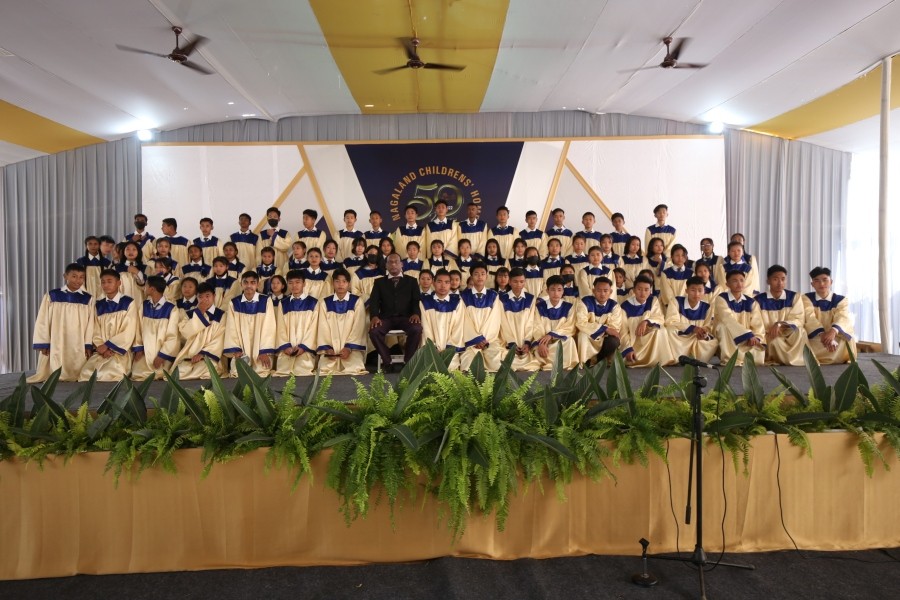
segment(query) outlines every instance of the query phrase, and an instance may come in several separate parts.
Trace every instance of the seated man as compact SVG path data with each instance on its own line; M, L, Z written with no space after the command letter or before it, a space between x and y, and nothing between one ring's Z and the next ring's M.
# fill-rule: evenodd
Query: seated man
M762 365L765 361L765 329L757 302L743 293L745 277L743 271L733 270L726 274L726 285L729 291L721 294L716 298L713 308L716 321L716 335L720 349L720 361L726 364L737 351L736 366L742 366L746 352L751 352L755 365Z
M459 295L450 294L450 276L448 272L442 269L437 272L434 277L434 294L421 296L420 308L423 330L423 339L431 340L440 352L448 348L456 349L456 354L448 367L452 370L459 370L459 355L464 349L463 333L465 321L464 307Z
M580 362L585 365L596 361L609 359L620 345L620 338L625 318L621 308L615 300L611 298L613 288L611 279L604 277L599 277L594 280L592 294L584 297L576 304L576 312L577 342Z
M357 375L365 374L366 332L366 311L361 298L350 292L351 275L346 269L336 269L332 275L332 285L334 294L321 300L319 304L318 330L317 337L320 374Z
M497 372L505 353L499 336L503 309L497 292L486 287L487 270L484 264L478 263L471 269L472 286L461 290L459 295L464 307L464 328L463 339L465 348L460 357L461 370L468 371L471 364L477 354L481 353L486 372Z
M756 300L760 307L761 315L766 332L766 360L768 364L798 366L804 366L803 349L806 342L805 327L805 314L800 294L785 289L787 278L787 270L779 265L773 265L767 271L768 293L762 293L756 296Z
M562 364L563 369L577 368L578 363L578 354L574 336L576 331L575 316L576 311L572 303L567 302L563 299L564 283L560 275L554 275L547 279L547 299L539 298L536 302L536 318L534 334L533 354L542 370L552 370L558 346L562 346L563 353Z
M210 283L203 283L198 286L198 305L188 311L184 319L180 321L178 329L181 336L184 340L184 344L173 364L173 368L177 368L180 380L210 379L210 374L204 358L209 358L216 368L219 375L224 375L226 371L223 353L225 343L226 315L223 310L215 306L216 290Z
M628 367L638 367L653 366L657 364L666 365L674 363L666 334L662 328L665 318L659 301L652 296L652 282L647 276L639 275L634 281L633 295L621 305L625 318L622 330L622 355Z
M845 297L835 294L831 291L832 281L830 268L817 267L810 271L811 284L815 291L805 294L802 299L806 315L806 328L810 347L820 364L838 364L850 362L850 354L857 356L852 316L849 310L849 303Z
M676 296L666 309L666 326L668 330L670 346L675 357L686 355L708 363L718 353L718 343L715 336L714 311L711 305L704 299L705 293L703 280L697 276L687 279L686 296Z
M515 348L515 356L512 365L514 371L532 371L537 369L538 365L531 352L532 345L534 341L534 327L536 323L536 311L535 296L525 291L525 274L521 268L512 268L509 277L510 291L505 294L501 294L500 298L503 309L500 336L508 351Z
M404 354L404 361L408 363L421 344L422 330L420 306L420 295L418 283L415 278L403 274L403 261L398 253L392 253L386 259L387 276L374 280L368 307L371 317L369 335L376 350L380 355L385 372L395 371L399 372L401 365L393 365L390 351L386 338L388 331L401 329L406 335Z
M317 298L308 294L305 289L305 270L294 270L287 273L288 294L281 302L276 311L278 357L275 376L306 376L314 374L316 366L316 357L319 309Z
M87 361L81 372L79 381L88 381L96 370L98 381L119 381L125 378L131 369L131 349L140 323L137 303L131 298L120 293L120 274L112 269L106 269L101 272L100 281L103 297L97 300L95 304L96 312L93 331L94 338L93 343L94 353Z
M135 337L133 350L132 379L142 381L149 377L159 380L164 378L164 372L169 370L180 349L178 328L181 317L181 311L164 297L166 282L162 277L152 276L147 278L146 291L147 298L143 303L141 315L141 324ZM170 363L168 368L165 363Z
M259 276L253 271L247 271L241 277L242 294L232 299L229 305L227 316L224 354L232 358L230 372L233 377L237 376L237 360L246 360L253 369L262 377L269 375L273 366L273 360L276 350L276 324L274 308L269 297L258 292Z

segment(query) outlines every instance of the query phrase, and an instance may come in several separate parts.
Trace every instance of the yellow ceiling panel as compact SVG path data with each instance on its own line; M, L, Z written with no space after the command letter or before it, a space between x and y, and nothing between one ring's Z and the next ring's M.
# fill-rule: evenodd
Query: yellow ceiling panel
M4 101L0 100L0 139L15 144L50 154L92 144L103 143L107 140L95 137L46 118Z
M309 0L342 76L361 111L368 114L431 112L461 113L479 111L493 71L507 14L509 0L459 0L452 2L437 0L379 0L364 3L353 0ZM424 62L465 65L465 70L459 72L423 69L404 69L381 76L373 71L406 64L407 58L400 38L420 38L419 56Z

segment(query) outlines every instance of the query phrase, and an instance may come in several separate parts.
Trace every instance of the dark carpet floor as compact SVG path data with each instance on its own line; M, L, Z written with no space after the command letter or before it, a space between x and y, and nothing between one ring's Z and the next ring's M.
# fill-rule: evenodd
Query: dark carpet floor
M540 560L495 561L474 559L444 558L412 564L388 564L348 567L280 568L75 577L24 581L0 582L0 598L11 600L124 598L129 600L178 598L227 600L260 599L380 599L391 600L416 599L565 599L626 599L656 600L699 598L698 574L691 566L667 561L651 561L649 571L660 579L656 588L640 588L631 583L631 575L641 570L637 551L635 556L594 556ZM795 551L728 555L724 559L756 566L754 571L719 567L706 573L707 592L710 599L746 600L809 599L894 599L900 594L900 551L801 553Z
M876 354L864 354L859 357L859 364L868 381L873 384L883 379L872 362L873 358L892 371L900 366L900 355ZM337 400L347 401L356 397L356 380L366 386L371 381L372 375L358 377L336 376L332 380L329 396ZM778 367L778 370L805 392L809 387L806 371L804 367ZM10 394L17 384L20 374L1 374L0 379L0 400ZM113 388L114 383L96 383L90 407L96 409L102 400L103 396ZM772 391L780 385L768 367L758 368L765 391ZM822 366L823 375L829 384L833 384L846 367L845 365ZM81 384L65 382L60 382L54 395L57 400L62 400L75 388ZM638 387L650 370L642 367L628 370L632 384ZM733 374L731 384L737 393L742 393L741 369L737 368ZM679 381L683 371L682 366L665 367L665 371L675 379ZM150 389L150 395L159 398L165 382L154 382ZM707 392L717 381L717 370L707 370L708 383ZM297 389L301 391L306 388L312 378L300 377L297 383ZM198 389L202 382L184 382L187 389ZM538 381L549 382L550 372L541 372ZM665 374L660 381L663 386L670 383ZM398 375L387 375L390 380L396 382ZM275 379L275 388L280 389L279 381L284 380ZM30 408L31 399L30 394L27 399Z

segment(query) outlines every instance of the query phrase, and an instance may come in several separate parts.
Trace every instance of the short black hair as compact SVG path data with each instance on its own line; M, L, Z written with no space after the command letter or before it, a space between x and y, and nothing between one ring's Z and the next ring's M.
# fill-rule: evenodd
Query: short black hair
M687 287L694 285L699 285L705 288L705 283L702 278L696 276L692 276L687 279L686 286Z
M85 246L88 242L93 241L97 241L99 244L99 239L97 236L93 235L88 235L84 240L84 242Z
M161 294L165 292L167 285L166 280L159 276L151 276L147 278L146 285L149 288L151 288Z
M305 273L301 270L295 270L297 269L288 271L286 278L288 281L293 280L300 279L305 280Z
M110 243L114 244L116 243L115 239L108 235L102 235L98 237L101 244L106 243Z
M314 219L318 219L318 213L316 210L312 209L304 209L302 213L303 216L308 216Z
M245 271L241 276L241 282L242 282L246 280L253 279L258 281L260 279L259 278L258 274L254 271Z
M525 270L520 267L515 267L509 270L509 274L510 278L522 276L521 277L525 277Z
M207 293L215 294L215 287L211 284L206 282L202 282L197 287L197 294L198 296L202 294Z
M660 210L661 209L666 209L664 210L668 211L668 206L665 204L658 204L658 205L654 207L653 212L654 214Z
M116 270L112 269L103 269L100 274L100 278L107 276L113 277L117 280L121 280L120 274Z
M616 212L611 215L610 220L610 221L614 221L616 218L620 218L624 221L625 220L623 214L619 212Z
M766 274L767 278L777 273L783 273L787 276L787 269L783 266L778 264L774 264L768 268Z
M600 284L606 283L607 284L611 286L609 287L613 287L613 282L609 278L604 276L601 276L594 279L593 286L595 287Z
M831 277L831 270L826 267L814 267L809 273L810 279L814 279L817 277L824 275Z
M79 272L86 273L86 268L78 263L71 263L66 266L65 270L65 274L69 274L71 272Z
M640 283L644 283L648 284L651 288L652 289L654 285L652 281L647 277L643 275L640 275L634 279L634 287L635 287Z
M546 284L547 288L548 288L554 285L559 285L564 287L565 283L563 279L560 275L553 275L547 279Z
M174 218L164 218L162 221L163 224L168 225L176 229L177 229L177 220Z
M281 216L281 212L279 208L275 206L271 206L273 207L269 207L266 211L266 216L270 213L275 212L279 217Z

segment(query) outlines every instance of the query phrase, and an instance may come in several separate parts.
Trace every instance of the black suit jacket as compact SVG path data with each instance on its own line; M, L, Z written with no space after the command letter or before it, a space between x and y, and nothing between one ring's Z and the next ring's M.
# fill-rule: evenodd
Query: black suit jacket
M375 281L369 301L369 310L372 317L386 318L384 317L420 315L420 293L417 279L402 274L396 288L389 274Z

